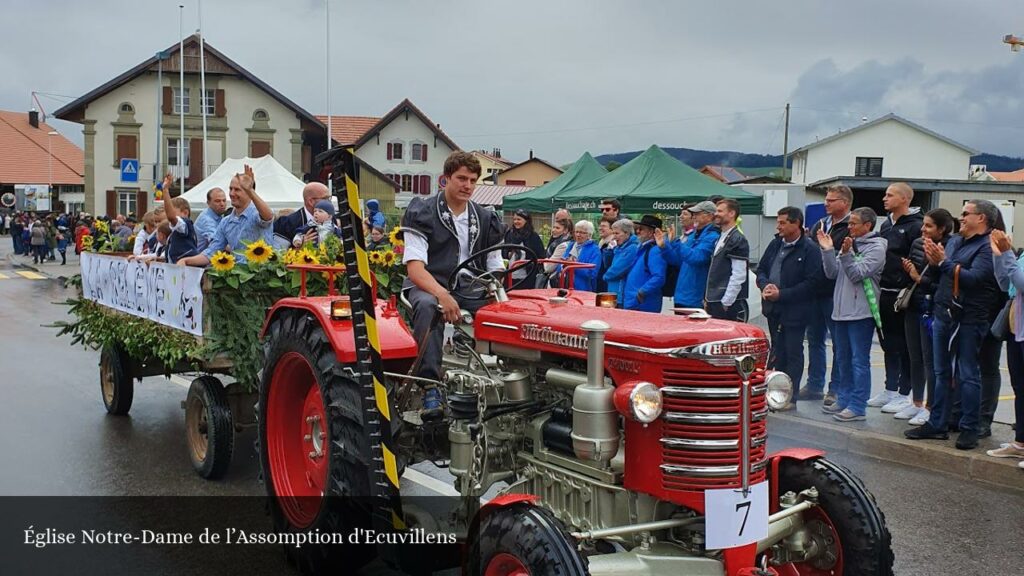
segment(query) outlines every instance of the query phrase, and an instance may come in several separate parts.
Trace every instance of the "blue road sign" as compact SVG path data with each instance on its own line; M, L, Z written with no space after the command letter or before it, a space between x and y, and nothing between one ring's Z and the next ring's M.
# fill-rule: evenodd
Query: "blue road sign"
M131 182L138 183L139 163L138 159L132 159L122 158L120 161L120 180L123 182Z

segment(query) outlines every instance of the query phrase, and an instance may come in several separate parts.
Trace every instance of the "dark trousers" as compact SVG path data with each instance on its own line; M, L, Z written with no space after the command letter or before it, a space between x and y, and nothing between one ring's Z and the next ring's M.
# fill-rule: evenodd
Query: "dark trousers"
M416 287L407 290L407 297L412 307L413 334L420 348L419 353L421 359L417 376L436 380L440 379L443 337L444 333L444 321L439 312L437 299L428 293ZM486 300L471 300L452 294L462 309L474 313L489 301Z
M778 318L770 317L768 321L771 340L771 357L775 364L770 367L788 375L793 383L793 402L795 403L803 374L804 360L804 349L803 342L807 327L806 324L781 324Z
M1000 364L1003 342L986 332L979 354L979 364L981 387L979 419L980 417L979 432L990 430L994 415L998 405L999 393L1001 386ZM961 400L958 394L954 399L951 422L958 422L961 414Z
M927 390L927 399L930 406L934 392L935 376L932 350L931 333L927 324L923 322L921 314L909 311L905 315L904 321L909 357L909 376L913 395L912 397L915 402L923 402L926 398L925 394Z
M953 403L959 394L962 410L959 420L959 430L978 433L979 429L981 393L980 355L983 342L989 328L988 324L962 324L957 326L946 316L937 315L933 322L933 351L936 382L929 423L935 429L944 430L951 421Z
M724 308L721 302L706 302L706 311L714 318L718 319L742 322L746 322L748 318L747 301L738 299L734 304L727 309Z
M825 390L827 349L826 342L827 334L831 334L834 341L835 323L832 319L834 305L832 297L822 297L810 304L811 308L810 321L806 329L808 346L807 388L821 393ZM833 392L839 380L836 356L836 349L833 342L831 357L831 370L828 376L828 392Z
M897 391L902 395L909 395L911 391L910 368L910 357L905 332L904 322L905 312L895 312L893 308L897 297L897 292L882 290L879 299L883 339L882 346L884 354L885 374L885 388L889 391Z
M1017 342L1012 336L1007 345L1007 361L1011 384L1015 395L1014 404L1015 422L1017 423L1015 435L1015 441L1024 445L1024 342Z

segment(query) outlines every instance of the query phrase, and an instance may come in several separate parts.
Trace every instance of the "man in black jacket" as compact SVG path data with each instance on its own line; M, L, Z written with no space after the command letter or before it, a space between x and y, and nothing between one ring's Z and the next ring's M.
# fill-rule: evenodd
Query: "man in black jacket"
M305 236L301 238L299 242L293 242L293 237L299 229L314 223L313 216L314 207L320 200L330 200L330 194L326 185L318 182L309 182L303 189L303 208L283 217L277 219L274 223L274 235L280 238L282 243L292 245L296 248L300 247L306 242L311 242L315 239L317 234L314 226L310 227Z
M767 248L760 261L756 272L757 284L763 297L762 310L768 322L772 348L771 353L775 369L787 374L793 382L794 390L799 389L803 371L803 338L813 309L806 304L812 299L820 284L823 273L820 248L803 234L804 216L797 207L784 207L777 213L777 235ZM798 398L794 395L794 404Z
M881 407L882 412L896 414L912 404L910 397L912 382L910 376L910 359L904 325L905 311L896 311L894 307L900 291L911 286L913 282L902 266L902 259L909 258L912 242L920 236L924 217L918 208L911 208L910 204L913 198L913 189L905 183L900 182L889 185L882 203L890 214L882 224L879 234L887 240L886 262L880 281L879 309L881 314L885 373L885 390L868 400L868 406Z
M965 204L961 217L960 234L952 237L944 248L929 239L925 239L925 254L930 265L938 268L940 276L933 307L934 311L932 328L933 350L936 379L929 420L924 425L904 432L908 439L948 439L947 426L955 393L960 395L962 414L959 423L960 435L956 442L957 449L968 450L977 447L979 431L981 384L979 356L983 342L990 329L991 311L1001 295L995 277L989 235L999 216L998 207L986 200L974 200ZM954 369L956 373L956 390L952 384Z
M821 399L825 391L826 375L826 331L834 335L834 322L832 318L834 305L833 298L836 280L831 280L823 276L809 311L810 316L807 330L808 350L808 379L806 387L798 393L800 400L814 400ZM831 237L834 246L841 246L848 235L848 224L853 202L853 194L851 189L843 184L827 188L825 202L826 217L818 221L811 230L807 237L817 245L818 232L823 231ZM835 391L839 381L838 364L833 346L831 357L831 370L828 379L828 394L824 395L825 405L831 405L836 399Z

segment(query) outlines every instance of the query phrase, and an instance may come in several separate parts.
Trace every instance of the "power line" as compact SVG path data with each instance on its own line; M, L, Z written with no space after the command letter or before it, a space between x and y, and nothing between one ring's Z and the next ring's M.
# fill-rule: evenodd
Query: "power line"
M747 114L777 111L778 107L767 108L715 114L694 116L670 119L648 121L626 124L570 128L562 129L526 131L482 134L467 134L453 135L452 138L474 138L508 136L568 133L598 130L606 130L664 124L725 117Z

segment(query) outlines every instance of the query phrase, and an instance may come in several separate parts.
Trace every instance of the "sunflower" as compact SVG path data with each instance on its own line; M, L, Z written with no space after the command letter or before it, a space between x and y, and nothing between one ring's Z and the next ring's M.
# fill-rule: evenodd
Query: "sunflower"
M296 259L296 263L300 264L311 265L319 265L319 259L317 255L310 251L304 249L297 254Z
M228 252L218 251L211 257L211 263L214 269L219 272L226 272L231 270L235 265L235 259L234 255Z
M103 221L95 221L95 228L97 233L104 234L109 231L109 227L107 223Z
M370 263L380 265L383 261L383 257L381 252L377 251L371 251L368 256Z
M268 261L273 253L273 249L262 239L261 239L249 244L245 252L245 257L250 264L262 264Z
M403 240L398 236L401 232L400 227L396 226L391 231L389 234L389 242L394 246L398 246L404 244Z
M394 251L388 251L383 253L383 262L386 266L391 267L396 263L397 257Z

